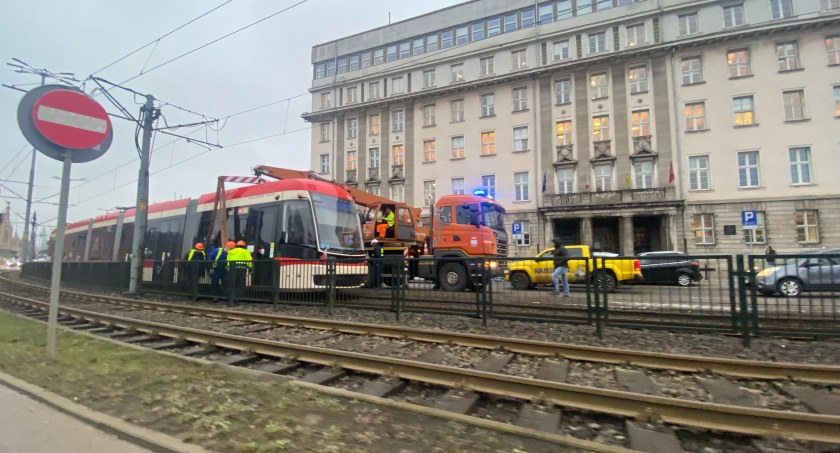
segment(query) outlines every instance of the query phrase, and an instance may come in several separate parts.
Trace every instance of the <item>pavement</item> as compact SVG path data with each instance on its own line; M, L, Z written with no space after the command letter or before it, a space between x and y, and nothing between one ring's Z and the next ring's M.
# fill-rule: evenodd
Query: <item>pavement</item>
M43 403L34 400L0 384L0 453L51 453L74 452L103 453L147 453L152 451L119 439L59 411Z

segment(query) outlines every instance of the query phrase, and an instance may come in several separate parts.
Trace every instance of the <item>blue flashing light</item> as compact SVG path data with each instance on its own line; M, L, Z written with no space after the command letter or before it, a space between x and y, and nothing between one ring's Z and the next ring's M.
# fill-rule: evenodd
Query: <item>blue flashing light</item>
M483 197L487 197L488 195L486 190L481 188L480 189L476 189L473 191L473 195Z

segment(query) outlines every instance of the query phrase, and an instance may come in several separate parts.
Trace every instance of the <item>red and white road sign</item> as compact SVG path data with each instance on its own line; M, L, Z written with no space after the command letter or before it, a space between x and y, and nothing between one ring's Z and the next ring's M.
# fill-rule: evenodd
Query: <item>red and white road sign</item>
M34 103L32 113L35 127L47 140L61 147L71 149L86 149L98 146L105 140L111 127L111 123L106 111L99 103L84 93L71 90L54 90L46 93Z

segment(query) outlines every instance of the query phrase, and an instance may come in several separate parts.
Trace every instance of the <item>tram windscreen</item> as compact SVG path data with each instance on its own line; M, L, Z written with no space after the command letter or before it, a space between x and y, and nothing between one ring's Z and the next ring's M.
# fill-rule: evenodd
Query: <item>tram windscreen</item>
M361 240L359 219L355 205L352 201L317 193L311 193L318 231L320 248L325 251L348 252L363 252L364 246Z

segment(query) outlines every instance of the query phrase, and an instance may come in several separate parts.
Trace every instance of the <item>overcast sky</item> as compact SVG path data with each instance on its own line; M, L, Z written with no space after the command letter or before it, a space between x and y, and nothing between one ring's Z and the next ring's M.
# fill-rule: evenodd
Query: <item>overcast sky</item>
M204 115L219 117L306 93L311 84L311 49L313 45L388 24L389 11L394 22L461 2L457 0L428 0L421 2L374 0L310 0L288 11L124 84L132 89ZM14 0L5 2L0 23L0 57L5 64L14 56L37 68L46 68L54 72L73 72L81 80L110 63L218 5L226 0L195 0L130 2L109 0L83 0L76 2L53 0ZM248 175L254 165L267 164L298 169L309 169L310 132L290 132L309 127L299 116L311 106L308 95L230 119L219 133L203 129L184 128L173 132L228 145L286 132L277 137L212 151L177 166L178 162L206 151L202 147L180 141L164 146L175 139L158 133L154 145L150 198L154 202L193 196L214 191L216 175ZM72 183L68 222L92 217L116 206L131 206L135 203L138 166L133 123L113 118L115 135L109 152L94 162L73 165L72 177L88 179ZM213 13L96 75L116 84L244 26L294 4L301 0L233 0ZM12 211L23 216L26 204L12 193L26 196L26 185L12 181L28 181L31 149L19 130L15 113L23 93L0 87L0 197L0 203L11 202ZM37 155L35 200L56 203L62 163ZM4 65L0 71L0 82L28 88L41 80L36 76L15 73L13 68ZM162 111L170 125L198 122L202 118L163 104ZM143 99L115 90L115 96L136 117ZM36 203L37 218L54 226L57 206ZM100 95L99 99L110 113L118 110ZM97 85L87 81L85 88L88 93Z

